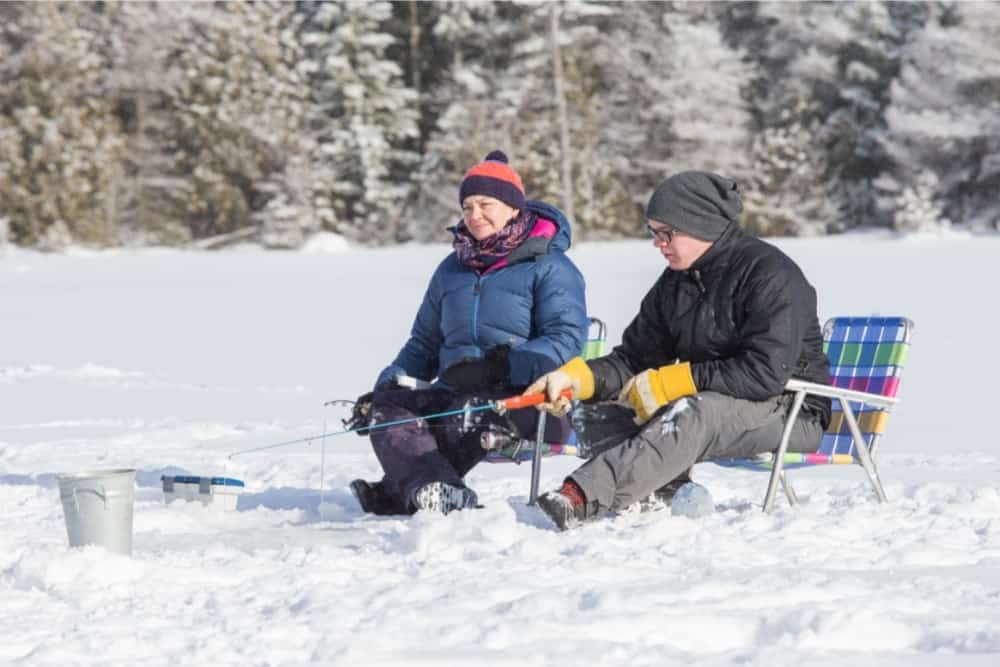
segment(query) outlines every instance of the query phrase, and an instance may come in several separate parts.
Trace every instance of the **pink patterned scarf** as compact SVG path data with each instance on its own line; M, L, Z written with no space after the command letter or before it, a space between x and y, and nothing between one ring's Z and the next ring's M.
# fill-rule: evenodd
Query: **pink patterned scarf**
M454 237L453 246L461 263L478 271L483 271L503 259L526 239L535 225L538 215L523 209L518 217L514 218L501 230L483 240L476 240L468 230L463 219L452 230Z

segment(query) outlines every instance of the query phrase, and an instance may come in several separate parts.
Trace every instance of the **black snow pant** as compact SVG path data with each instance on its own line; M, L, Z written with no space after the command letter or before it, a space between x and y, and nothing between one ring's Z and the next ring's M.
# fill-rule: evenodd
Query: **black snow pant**
M587 502L587 514L592 515L607 510L618 511L643 498L689 469L697 462L720 458L742 458L773 451L778 447L791 401L789 394L763 401L749 401L711 392L702 392L675 401L662 409L631 438L596 455L569 476L583 489ZM794 424L788 448L789 452L811 452L818 448L824 430L819 417L803 411Z
M491 409L426 420L419 420L371 431L371 438L375 454L383 468L384 476L380 484L400 513L412 513L416 510L411 501L417 489L433 481L464 487L463 477L488 454L481 444L481 437L484 432L492 430L525 438L535 438L539 412L533 407L501 415ZM484 405L491 399L511 396L473 396L454 393L448 390L433 388L422 390L399 389L376 393L373 398L373 425L453 410L461 410L468 402L474 407ZM546 442L566 442L572 432L568 418L546 420Z

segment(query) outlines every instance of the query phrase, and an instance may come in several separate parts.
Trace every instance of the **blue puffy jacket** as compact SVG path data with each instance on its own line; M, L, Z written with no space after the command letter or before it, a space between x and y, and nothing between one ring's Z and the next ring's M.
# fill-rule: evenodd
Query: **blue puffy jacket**
M571 241L570 223L558 209L542 202L528 201L526 208L557 227L551 237L531 236L507 256L507 265L481 273L462 264L454 251L444 259L434 272L415 320L409 338L391 365L379 375L376 386L391 382L396 375L403 374L429 381L440 375L453 364L466 359L480 359L494 346L509 345L510 383L515 386L526 386L540 376L558 367L582 351L588 327L583 276L564 253Z

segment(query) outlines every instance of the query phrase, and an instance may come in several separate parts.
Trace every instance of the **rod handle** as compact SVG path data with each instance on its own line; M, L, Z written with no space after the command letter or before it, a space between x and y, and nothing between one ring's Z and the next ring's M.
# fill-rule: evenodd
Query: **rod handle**
M544 392L530 395L522 395L496 401L497 408L503 410L512 410L539 405L547 401L547 396ZM567 388L559 394L568 399L572 399L573 394L572 389Z

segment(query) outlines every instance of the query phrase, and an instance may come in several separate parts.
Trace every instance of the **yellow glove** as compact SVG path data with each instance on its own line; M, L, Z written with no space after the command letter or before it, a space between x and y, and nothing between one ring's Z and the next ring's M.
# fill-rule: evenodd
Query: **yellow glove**
M560 416L565 414L570 406L570 401L560 394L566 389L572 389L574 399L585 400L591 398L594 393L594 378L588 364L579 356L572 359L561 367L540 377L522 393L526 395L543 393L547 394L548 401L537 406L539 410L544 410L552 414Z
M619 396L620 401L628 404L636 411L636 423L644 424L660 407L683 396L691 395L697 392L689 362L683 362L641 372L629 380L623 388Z

